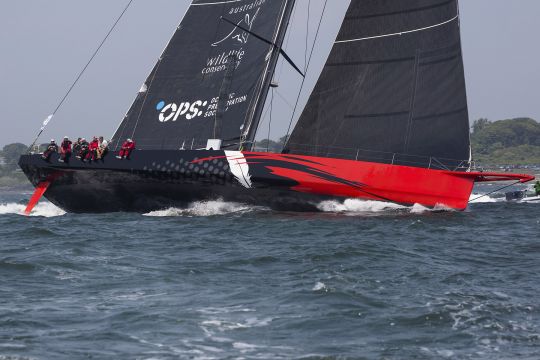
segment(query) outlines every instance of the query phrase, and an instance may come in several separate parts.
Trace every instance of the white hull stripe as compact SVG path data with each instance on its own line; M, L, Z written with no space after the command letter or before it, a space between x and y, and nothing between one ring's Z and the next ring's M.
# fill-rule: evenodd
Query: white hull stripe
M225 151L225 153L231 172L235 177L240 184L246 188L252 188L252 183L251 176L249 173L249 165L243 154L239 151Z

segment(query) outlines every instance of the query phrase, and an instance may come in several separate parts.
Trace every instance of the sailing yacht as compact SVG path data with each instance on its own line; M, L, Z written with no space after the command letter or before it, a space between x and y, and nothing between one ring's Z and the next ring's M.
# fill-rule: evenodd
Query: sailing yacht
M281 152L256 152L255 141L278 61L283 58L302 73L282 48L296 0L194 0L112 138L111 155L93 163L45 161L37 153L21 156L20 166L37 190L30 205L43 195L57 206L71 212L149 211L217 198L290 210L312 210L323 200L356 198L430 207L442 206L460 210L466 209L475 182L511 180L525 182L535 179L527 175L489 173L473 171L467 102L460 33L458 0L351 0L333 46L309 99ZM133 138L138 145L129 160L119 160L114 155L125 138Z

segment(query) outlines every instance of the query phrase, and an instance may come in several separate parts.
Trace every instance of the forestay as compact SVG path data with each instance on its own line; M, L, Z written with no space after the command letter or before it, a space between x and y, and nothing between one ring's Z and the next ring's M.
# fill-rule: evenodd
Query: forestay
M364 160L427 167L435 165L451 168L470 157L469 124L460 36L458 0L352 0L328 60L303 113L287 144L287 149L291 153Z
M245 122L253 112L255 104L263 91L264 80L273 47L253 36L250 32L269 40L275 39L285 7L286 0L194 0L179 27L146 81L132 106L116 132L113 139L117 147L124 138L134 138L139 149L175 149L205 146L208 138L214 138L214 124L220 94L228 68L227 61L234 58L238 61L228 87L228 96L224 112L221 116L221 136L225 145L238 143Z

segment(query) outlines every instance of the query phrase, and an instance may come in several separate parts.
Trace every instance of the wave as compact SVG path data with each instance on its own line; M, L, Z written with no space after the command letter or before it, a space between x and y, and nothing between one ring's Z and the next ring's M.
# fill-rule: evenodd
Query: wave
M171 217L186 216L201 217L225 215L239 213L243 213L260 210L265 208L240 203L230 202L226 202L222 200L217 200L215 201L207 201L195 202L191 204L186 208L171 208L163 210L155 211L144 214L144 216L155 217Z
M333 200L323 201L316 207L322 212L345 213L355 213L378 212L397 210L404 210L408 209L408 207L392 203L376 201L370 201L355 199L347 199L342 202Z
M313 286L312 291L317 292L322 291L327 292L328 290L328 289L325 283L319 281Z
M41 202L35 207L30 216L35 217L53 217L62 216L66 214L66 212L49 202ZM0 205L0 215L8 215L12 214L24 216L24 212L26 208L26 205L15 203L4 203Z
M405 212L413 214L420 214L428 212L453 211L453 210L443 205L439 205L434 208L428 208L418 204L410 207L388 202L354 199L347 199L343 201L332 200L324 201L318 204L317 209L324 213L338 213L346 215L375 214L393 212ZM176 208L174 207L162 210L154 211L144 214L144 216L153 217L179 217L183 216L192 217L199 217L218 216L268 210L264 207L220 200L208 201L195 202L184 208ZM41 202L35 207L30 216L35 217L56 217L65 215L66 212L49 202ZM0 203L0 215L8 215L13 214L23 216L26 206L18 203ZM505 200L501 198L492 198L488 196L479 198L483 194L472 194L470 198L472 204L485 203L496 203Z
M406 213L419 214L427 212L454 211L443 205L439 205L434 208L428 208L418 204L410 207L388 202L375 201L355 199L347 199L343 201L332 200L324 201L316 205L317 209L321 212L326 213L334 213L348 215L359 215L404 212ZM231 202L220 200L208 201L195 202L184 208L180 208L172 207L167 209L149 212L143 215L150 217L202 217L238 214L268 210L268 208L241 203Z
M454 211L454 210L444 205L437 205L433 208L428 208L418 204L411 207L388 202L366 200L354 199L348 199L342 202L332 200L323 202L318 205L318 209L323 212L336 213L340 213L348 215L376 213L394 212L420 214L428 212L435 212Z
M494 198L484 194L476 194L472 193L470 197L469 202L473 204L482 203L495 203L505 201L505 199L503 198Z

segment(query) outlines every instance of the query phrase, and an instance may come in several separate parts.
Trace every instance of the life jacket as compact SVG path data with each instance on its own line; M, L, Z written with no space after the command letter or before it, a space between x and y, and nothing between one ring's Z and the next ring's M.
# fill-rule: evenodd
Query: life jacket
M90 144L89 146L90 150L97 150L99 148L99 144L98 140L93 140Z
M71 148L72 142L68 140L62 142L61 147L64 152L71 152Z
M125 141L122 146L122 149L127 150L133 150L135 148L135 144L132 140L132 142Z

